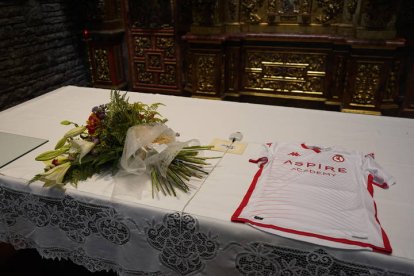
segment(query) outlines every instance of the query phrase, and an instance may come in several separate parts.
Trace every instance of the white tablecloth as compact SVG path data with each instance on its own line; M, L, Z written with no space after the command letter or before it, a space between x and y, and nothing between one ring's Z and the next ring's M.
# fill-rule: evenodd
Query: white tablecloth
M152 200L149 194L140 200L125 196L111 198L114 183L110 176L97 176L79 184L77 189L69 187L65 194L41 188L41 183L26 184L27 180L43 170L43 164L33 160L38 153L51 149L68 128L59 124L63 119L84 124L94 106L109 102L109 90L67 86L7 110L0 113L0 131L48 139L48 143L0 169L0 240L13 244L17 248L34 247L42 256L53 258L68 258L92 271L112 269L121 274L190 275L199 273L207 275L247 275L253 271L265 275L291 272L306 275L337 275L341 273L376 274L394 273L411 274L414 270L414 204L412 200L414 189L412 181L414 174L414 120L249 104L129 92L130 102L139 101L146 103L161 102L165 104L159 111L168 121L168 126L181 134L180 141L197 138L205 145L215 138L227 139L230 133L241 131L248 146L243 155L226 154L215 166L206 181L193 181L192 193ZM260 145L268 141L297 142L328 146L335 145L368 153L374 152L378 162L396 178L397 184L388 190L375 189L379 220L388 235L393 249L392 256L365 251L341 250L297 241L258 231L247 225L230 222L230 218L240 202L257 170L256 166L248 162L249 158L257 157Z

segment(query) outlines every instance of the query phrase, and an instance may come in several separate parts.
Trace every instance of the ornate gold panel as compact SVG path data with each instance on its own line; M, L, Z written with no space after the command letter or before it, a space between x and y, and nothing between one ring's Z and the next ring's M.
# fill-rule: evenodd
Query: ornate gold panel
M164 72L164 57L162 52L154 51L148 51L145 53L145 57L146 71L151 72Z
M146 49L151 49L152 47L151 38L150 36L136 35L134 36L133 37L134 49L136 56L141 57L143 57Z
M245 71L245 80L244 84L246 89L259 90L272 92L293 93L299 93L313 95L324 95L324 85L326 61L326 54L313 54L293 52L261 52L251 51L247 53L247 59Z
M156 40L156 48L158 49L162 49L164 52L165 58L174 59L175 59L175 46L173 37L157 37Z
M136 85L144 85L145 87L161 85L162 86L168 86L176 88L178 85L178 76L176 68L177 66L176 47L173 33L161 33L157 34L149 33L144 33L140 34L135 34L133 37L134 60Z
M93 53L95 61L96 71L96 79L99 81L110 81L109 65L108 54L107 50L105 49L94 49Z
M148 62L149 66L147 67L158 68L156 69L161 68L161 64L162 60L161 55L149 54L148 57Z
M190 1L192 6L192 21L191 32L203 35L219 34L223 31L231 33L270 33L325 34L351 36L355 36L359 38L375 39L396 38L395 25L396 19L403 16L398 15L398 10L402 3L409 1L395 0L295 0L196 0Z
M196 61L196 68L195 68L197 76L197 81L196 92L202 94L216 94L215 76L216 60L215 55L211 55L204 54L206 55L195 55Z
M357 64L356 73L353 92L351 101L350 105L352 106L375 107L376 93L379 88L381 68L381 64L375 63L366 63L358 62Z
M135 74L137 78L137 82L140 84L154 84L155 82L154 78L154 74L150 72L147 72L146 69L145 63L136 63L135 70Z
M176 85L177 74L176 65L165 65L165 71L164 73L160 73L159 78L159 84L163 85L174 86Z

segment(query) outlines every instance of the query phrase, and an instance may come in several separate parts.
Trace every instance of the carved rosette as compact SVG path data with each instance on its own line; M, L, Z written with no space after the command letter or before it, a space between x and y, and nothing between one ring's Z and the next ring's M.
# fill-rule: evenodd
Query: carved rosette
M145 54L145 70L149 72L164 72L164 59L163 54L162 52L152 51L147 51Z

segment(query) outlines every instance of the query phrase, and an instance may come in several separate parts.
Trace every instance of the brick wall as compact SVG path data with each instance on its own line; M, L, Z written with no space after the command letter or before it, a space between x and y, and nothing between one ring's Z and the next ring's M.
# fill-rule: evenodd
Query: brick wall
M62 86L71 84L82 86L90 86L90 80L85 49L82 40L82 21L77 0L18 0L16 1L0 1L0 110L4 109Z

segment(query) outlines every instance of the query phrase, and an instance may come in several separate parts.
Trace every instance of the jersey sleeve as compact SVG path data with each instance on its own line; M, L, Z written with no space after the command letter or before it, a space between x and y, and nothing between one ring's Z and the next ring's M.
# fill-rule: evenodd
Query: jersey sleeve
M273 155L273 149L276 144L277 143L267 143L262 145L260 150L258 154L259 155L254 157L248 160L252 163L258 164L259 167L261 167L265 166L272 157Z
M385 189L389 188L389 186L394 185L396 182L393 176L391 175L387 172L374 160L373 155L370 154L363 157L363 170L367 173L372 184Z

